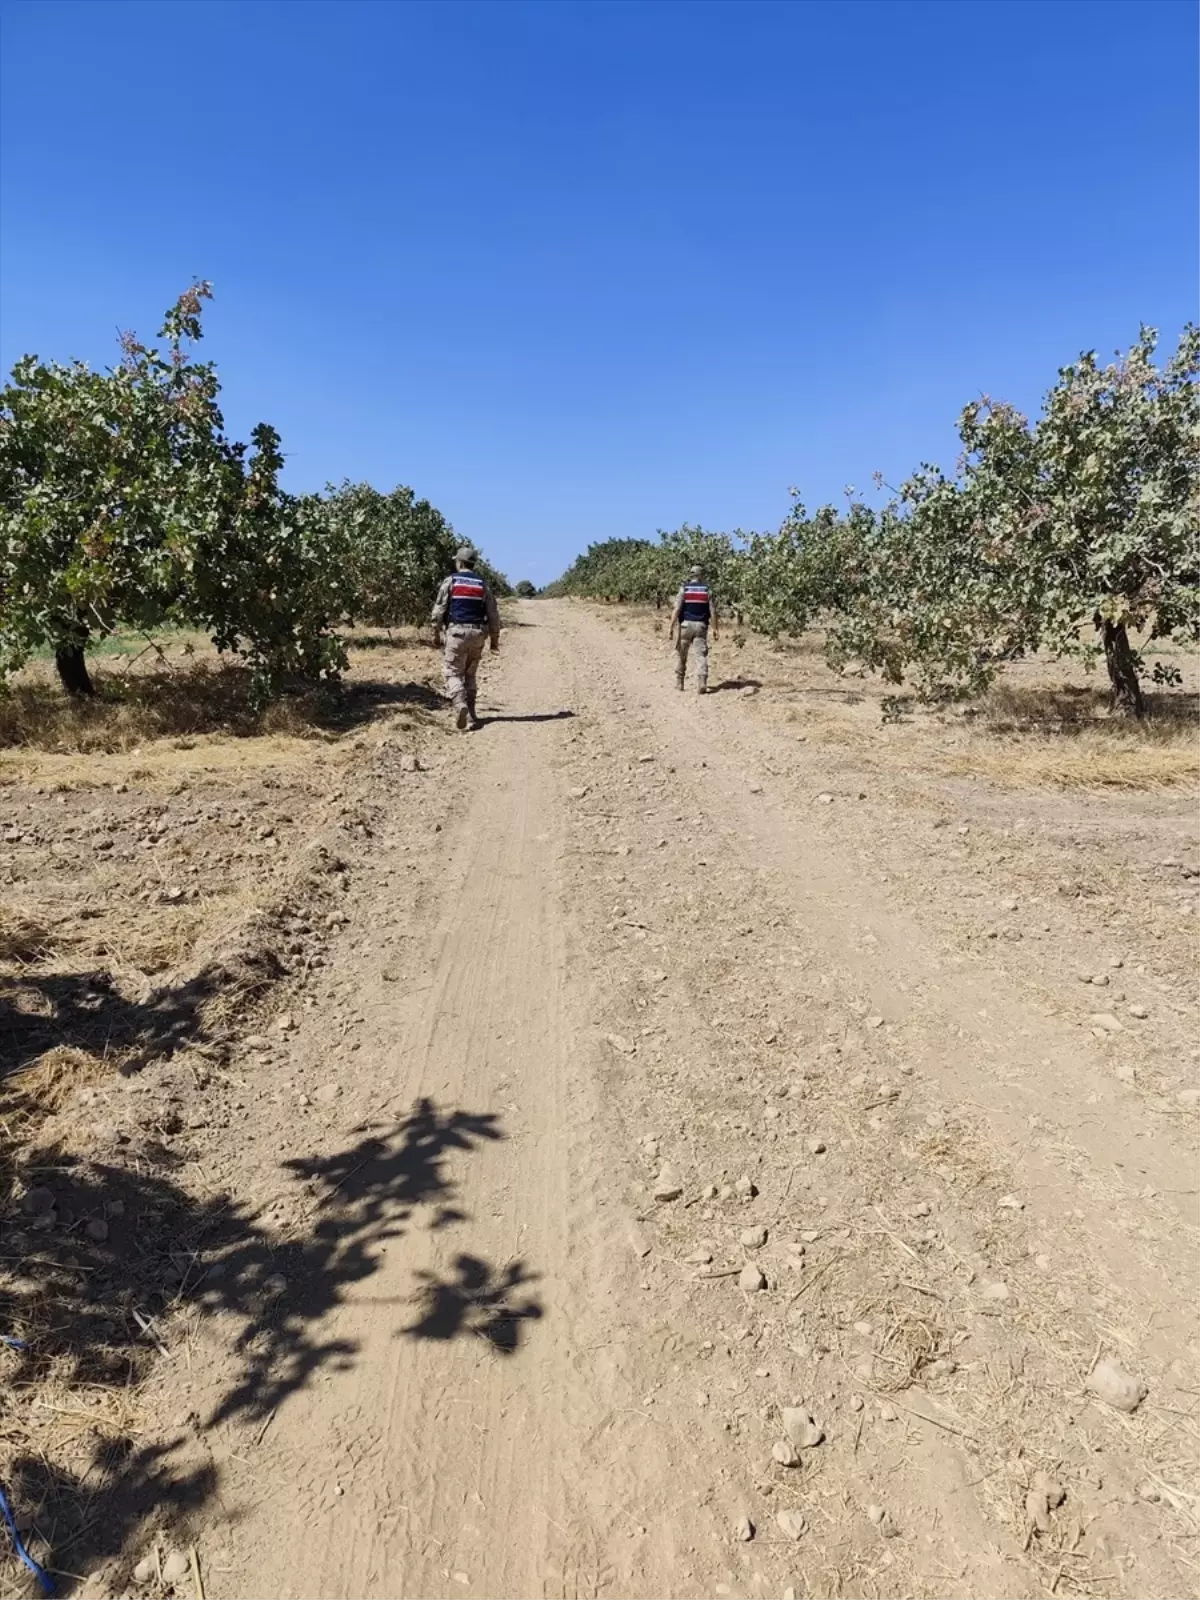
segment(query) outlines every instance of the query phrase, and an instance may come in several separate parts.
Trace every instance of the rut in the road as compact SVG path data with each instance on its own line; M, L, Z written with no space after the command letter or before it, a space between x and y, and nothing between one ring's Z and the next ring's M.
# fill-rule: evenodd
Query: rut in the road
M993 984L986 1006L906 908L869 885L836 820L813 821L795 784L779 785L734 696L680 701L663 666L582 610L539 602L524 607L482 698L502 713L478 736L445 742L445 766L422 781L462 786L458 814L413 857L411 833L375 841L369 882L360 872L343 953L300 1034L303 1062L336 1061L341 1090L329 1139L369 1150L364 1171L345 1159L324 1214L360 1244L364 1269L308 1333L315 1347L341 1352L278 1410L252 1476L230 1472L220 1565L225 1596L608 1596L615 1600L773 1593L1025 1596L1064 1566L1119 1575L1075 1592L1120 1593L1171 1594L1180 1574L1136 1480L1169 1460L1150 1412L1116 1424L1082 1396L1087 1342L1125 1339L1165 1398L1187 1320L1187 1273L1166 1215L1138 1208L1139 1244L1097 1211L1106 1129L1053 1100L1035 1063L1052 1055L1060 1082L1086 1071L1067 1039L1013 989ZM794 1469L772 1459L784 1404L810 1407L825 1437ZM1024 1501L1035 1471L1059 1472L1067 1497L1045 1529L1028 1528ZM652 1181L664 1161L681 1173L681 1196L657 1203ZM348 1052L336 1016L351 996L363 1021ZM1159 1147L1159 1181L1182 1168L1183 1151ZM737 1276L752 1258L768 1287L745 1294ZM1114 1516L1113 1493L1137 1502Z

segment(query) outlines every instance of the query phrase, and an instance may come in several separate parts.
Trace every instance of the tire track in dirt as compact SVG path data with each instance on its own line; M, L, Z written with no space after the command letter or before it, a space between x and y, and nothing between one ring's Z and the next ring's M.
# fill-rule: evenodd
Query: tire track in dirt
M564 660L562 645L531 630L509 635L508 659L494 680L514 716L452 746L457 777L473 797L443 845L442 893L426 930L412 929L408 969L395 959L387 890L362 892L351 930L370 930L383 940L359 966L356 995L365 1023L345 1096L404 1107L426 1101L442 1121L463 1117L462 1147L439 1158L450 1194L394 1206L375 1267L311 1336L357 1347L341 1371L323 1371L276 1418L254 1503L235 1510L229 1596L411 1597L654 1596L678 1592L673 1521L643 1526L664 1481L696 1501L707 1485L682 1467L637 1404L620 1356L631 1284L619 1282L625 1259L622 1208L611 1202L605 1152L596 1139L595 1082L578 1034L589 1013L590 973L569 949L568 908L560 871L564 806L550 758L570 723L552 720ZM299 1046L313 1061L331 1044L319 1017ZM373 864L382 879L391 867L383 844ZM334 985L356 966L349 952Z
M1176 1128L1164 1127L1122 1097L1120 1084L1097 1073L1094 1056L1079 1047L1074 1030L1031 1009L1002 974L979 975L955 969L904 908L882 895L846 857L855 844L853 819L826 822L812 802L822 781L815 769L803 794L757 777L772 754L718 697L681 696L670 687L666 670L648 684L637 670L646 658L582 609L572 615L571 626L596 656L648 705L653 736L685 767L696 750L704 750L706 803L726 842L785 894L810 939L876 1015L882 1015L892 1038L937 1078L946 1098L984 1117L1045 1214L1066 1224L1086 1201L1086 1238L1076 1238L1134 1298L1149 1295L1160 1305L1162 1348L1175 1354L1194 1332L1192 1263L1197 1242L1194 1151ZM1161 1294L1164 1280L1173 1287L1170 1299Z
M904 1286L939 1302L960 1367L942 1399L916 1391L929 1419L898 1456L876 1440L858 1456L862 1425L848 1415L854 1458L824 1457L818 1493L868 1494L873 1480L900 1496L912 1526L939 1529L923 1555L910 1544L881 1592L1023 1594L1072 1572L1077 1593L1172 1595L1183 1580L1196 1523L1187 1485L1196 1482L1194 1160L1180 1131L1123 1102L1064 1025L1037 1012L1003 972L963 975L900 899L881 895L862 871L853 813L812 817L821 768L780 775L770 730L754 730L737 700L681 698L670 686L670 664L584 608L547 608L546 626L567 632L586 727L573 768L606 832L594 856L616 855L609 941L643 938L674 977L663 991L614 965L608 973L613 1021L645 1016L650 1086L626 1090L624 1151L632 1151L638 1126L673 1130L669 1153L703 1178L761 1160L764 1189L804 1171L790 1208L822 1225L802 1236L830 1240L820 1270L836 1269L809 1301L804 1337L788 1339L769 1310L732 1331L745 1342L741 1374L777 1381L765 1362L749 1375L750 1351L771 1352L795 1394L812 1394L832 1359L853 1377L868 1357L854 1312ZM1114 1349L1149 1377L1153 1395L1135 1424L1087 1401L1083 1378L1100 1348ZM1023 1518L1034 1468L1071 1474L1071 1513L1035 1541ZM792 1114L753 1133L754 1096L773 1095L771 1060L806 1079L816 1121ZM847 1514L830 1531L828 1583L872 1562ZM925 1269L910 1286L887 1260L853 1259L870 1233L890 1238ZM819 1176L802 1133L832 1130L841 1159ZM660 1248L676 1259L702 1238L663 1219ZM922 1194L935 1198L936 1231L905 1219L930 1215ZM680 1319L698 1310L694 1290L672 1308ZM772 1150L786 1124L791 1153ZM696 1215L721 1222L721 1204Z
M1115 1501L1085 1464L1104 1441L1106 1477L1128 1497L1133 1483L1102 1417L1073 1433L1078 1342L1095 1325L1167 1365L1187 1347L1187 1276L1171 1213L1125 1195L1137 1229L1107 1228L1097 1206L1110 1192L1092 1171L1111 1150L1102 1102L1074 1123L1033 1066L1069 1044L1010 990L980 998L902 907L867 883L838 817L812 822L797 793L771 778L769 749L732 701L680 699L668 668L582 609L540 601L522 608L484 693L505 707L478 738L448 740L440 784L465 799L434 845L440 871L401 932L391 887L403 864L385 835L349 906L353 921L328 990L354 991L362 1042L344 1066L343 1105L372 1109L347 1132L392 1125L418 1103L438 1132L405 1157L424 1176L364 1203L351 1170L332 1204L361 1209L374 1260L309 1334L320 1347L352 1346L342 1365L327 1360L276 1416L251 1486L225 1496L227 1555L209 1587L219 1600L473 1596L486 1600L682 1600L800 1592L1020 1599L1084 1556L1118 1575L1074 1593L1133 1594L1109 1545ZM912 1299L955 1345L960 1375L890 1401L857 1327L888 1316L889 1296ZM1087 1535L1056 1524L1054 1549L1030 1548L1021 1511L1028 1474L1072 1462L1068 1508ZM771 1465L779 1407L801 1397L820 1406L828 1442L801 1473ZM1169 1596L1180 1571L1138 1508L1129 1521L1142 1595ZM763 1220L773 1238L762 1256L771 1292L747 1297L728 1275L745 1221ZM1015 1335L967 1268L983 1249L999 1253L1023 1320ZM1093 1297L1057 1302L1031 1263L1035 1237ZM686 1170L686 1198L657 1207L649 1194L659 1146ZM310 1067L336 1051L335 1021L316 1006L297 1044ZM763 1192L750 1207L706 1184L748 1169ZM794 1546L774 1529L779 1506L803 1508L810 1531ZM938 1206L926 1244L904 1207L927 1191ZM869 1498L891 1506L898 1537L883 1537L864 1512ZM688 1260L706 1235L722 1273L708 1282ZM833 1130L838 1161L818 1171L810 1133ZM991 1210L1006 1186L1029 1197L1030 1217ZM802 1099L762 1102L800 1064ZM808 1272L782 1248L787 1233L809 1240ZM1155 1179L1176 1172L1177 1151L1157 1149ZM731 1529L750 1513L759 1535L741 1545ZM889 1079L881 1101L869 1071Z

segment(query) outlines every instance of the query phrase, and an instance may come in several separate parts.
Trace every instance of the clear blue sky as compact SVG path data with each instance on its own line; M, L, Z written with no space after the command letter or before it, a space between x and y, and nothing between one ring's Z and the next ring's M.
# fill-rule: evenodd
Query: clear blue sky
M796 483L811 504L954 453L953 417L981 389L1032 407L1060 364L1083 348L1127 344L1145 319L1173 340L1196 303L1196 12L1189 0L780 4L631 0L409 4L44 1L3 5L0 359L26 352L109 362L117 326L153 333L162 310L195 274L215 281L205 349L221 366L228 423L242 437L260 417L281 428L294 489L343 477L413 484L516 578L551 579L588 541L696 521L718 528L775 526Z

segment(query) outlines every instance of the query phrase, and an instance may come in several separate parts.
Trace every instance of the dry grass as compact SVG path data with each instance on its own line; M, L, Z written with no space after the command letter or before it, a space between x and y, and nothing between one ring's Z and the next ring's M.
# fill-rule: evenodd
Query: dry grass
M10 1074L4 1081L4 1106L7 1117L14 1113L39 1118L54 1115L66 1104L73 1092L89 1083L107 1077L112 1068L102 1058L77 1047L59 1046L42 1054L34 1064Z
M988 694L964 708L928 708L903 695L900 722L884 722L882 702L896 690L873 677L835 673L825 664L823 635L817 629L797 639L773 642L754 634L745 635L744 648L718 644L713 669L718 682L746 680L762 690L754 705L779 716L808 742L851 752L855 761L882 773L902 770L934 776L978 777L1008 788L1114 791L1154 791L1200 782L1200 705L1196 659L1167 650L1185 675L1181 689L1147 691L1148 718L1140 724L1110 713L1107 687L1077 664L1032 659L1009 666ZM647 611L625 607L623 626L650 636L662 632L666 622Z
M251 696L249 674L243 669L196 659L172 671L146 671L127 677L97 671L95 699L76 700L66 696L43 672L29 671L0 698L0 746L91 754L112 754L163 739L217 734L225 738L284 733L312 737L333 708L328 696L315 691L257 708Z
M0 961L24 966L42 960L63 945L62 937L53 932L42 918L22 907L0 905Z
M172 634L163 644L143 645L126 657L118 648L101 653L91 664L96 696L78 701L63 694L50 661L33 661L0 693L0 747L111 754L173 738L288 736L303 739L337 736L362 717L355 701L398 686L397 679L417 666L434 670L436 661L408 630L387 638L358 629L347 634L351 664L344 686L302 687L262 706L256 703L249 669L220 655L199 635ZM419 692L413 696L419 702L429 697Z

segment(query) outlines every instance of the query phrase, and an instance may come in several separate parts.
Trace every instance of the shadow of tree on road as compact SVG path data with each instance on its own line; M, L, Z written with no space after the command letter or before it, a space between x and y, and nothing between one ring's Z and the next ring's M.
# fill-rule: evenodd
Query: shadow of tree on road
M364 1125L344 1150L285 1160L289 1221L221 1194L200 1202L137 1148L128 1165L90 1162L52 1145L33 1153L8 1197L4 1236L9 1273L0 1296L0 1327L25 1343L0 1358L6 1393L0 1418L3 1479L34 1554L62 1576L62 1592L71 1594L74 1578L105 1562L110 1593L128 1593L130 1576L121 1554L155 1531L186 1540L189 1519L219 1492L221 1473L203 1439L231 1426L256 1433L321 1369L345 1370L358 1357L358 1340L328 1333L325 1318L381 1264L380 1247L404 1232L418 1204L424 1227L443 1228L466 1222L448 1162L504 1135L494 1114L442 1108L427 1097L392 1126ZM498 1267L463 1253L445 1284L423 1274L413 1289L417 1320L396 1332L406 1338L441 1341L475 1334L503 1353L515 1352L522 1325L541 1317L542 1306L524 1292L533 1280L521 1262ZM150 1415L144 1434L121 1419L132 1389L144 1381L179 1315L227 1326L238 1373L199 1417L164 1428ZM90 1415L94 1427L71 1442L52 1433L55 1407Z
M519 1346L523 1322L541 1318L542 1306L535 1300L516 1300L513 1292L534 1281L521 1261L511 1262L497 1273L484 1261L467 1253L456 1257L454 1277L442 1279L432 1273L419 1273L424 1311L418 1321L404 1330L406 1337L444 1341L466 1332L485 1339L499 1354L513 1354Z

